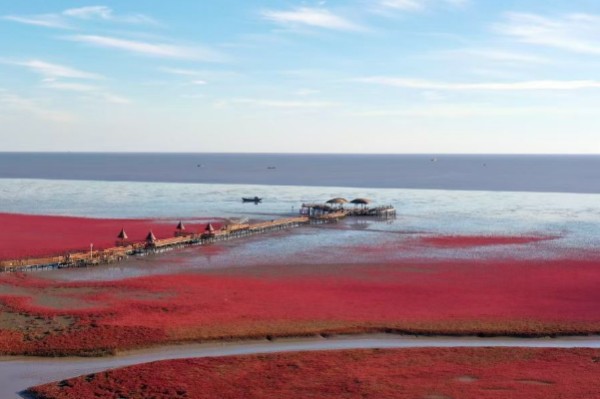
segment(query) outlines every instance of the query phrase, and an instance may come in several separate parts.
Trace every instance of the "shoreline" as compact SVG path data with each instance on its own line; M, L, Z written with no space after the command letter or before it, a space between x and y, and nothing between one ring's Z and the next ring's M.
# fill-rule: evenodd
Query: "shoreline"
M38 356L18 355L12 356L0 355L0 363L13 361L34 362L40 361L75 362L97 361L126 358L165 353L176 353L181 352L181 356L187 356L189 350L220 350L230 348L251 348L270 347L267 352L251 352L260 353L284 352L277 347L283 344L291 349L286 351L295 351L295 345L301 346L306 345L310 348L321 346L317 343L334 343L330 350L346 349L344 343L354 345L366 342L376 348L385 346L387 341L394 348L503 347L550 348L600 348L600 332L595 334L567 335L559 335L555 336L545 335L520 336L516 335L498 335L482 336L470 334L459 335L443 334L412 334L408 332L378 331L372 332L319 334L303 335L291 335L259 338L255 337L207 340L199 342L180 341L151 346L116 351L115 354L98 356ZM358 346L355 348L372 348Z
M365 334L367 335L300 338L288 338L272 340L249 340L230 342L196 344L168 345L153 348L123 352L115 357L77 358L40 358L18 357L0 357L0 394L7 399L18 398L24 396L10 396L22 392L32 386L66 379L86 374L96 373L112 368L128 366L163 360L167 360L275 353L313 351L328 351L358 349L459 348L497 347L514 348L600 348L600 336L579 337L543 338L534 339L501 337L492 338L466 337L459 338L439 336L435 337L411 336L391 334Z
M411 338L426 340L471 341L499 341L504 340L530 342L543 340L593 342L600 348L600 330L591 330L587 332L573 330L562 333L534 332L514 332L506 331L500 332L484 331L443 331L439 329L425 330L405 328L391 328L387 327L375 328L351 327L332 331L295 332L268 334L254 334L235 336L219 336L204 338L166 341L120 349L116 348L99 348L92 350L83 350L79 352L53 352L47 355L22 353L13 355L0 353L0 362L5 360L18 359L26 360L31 359L108 359L140 353L152 353L167 348L218 346L226 345L235 345L251 342L274 343L282 341L312 341L345 339L350 340L368 337Z

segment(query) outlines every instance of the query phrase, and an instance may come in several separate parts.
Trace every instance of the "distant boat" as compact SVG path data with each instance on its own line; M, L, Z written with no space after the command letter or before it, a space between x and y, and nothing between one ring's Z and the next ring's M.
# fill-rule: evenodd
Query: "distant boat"
M275 170L277 168L274 166L268 166L267 169L271 170Z
M262 202L262 198L256 196L254 197L242 197L242 201L245 202L250 202L258 204L258 203Z

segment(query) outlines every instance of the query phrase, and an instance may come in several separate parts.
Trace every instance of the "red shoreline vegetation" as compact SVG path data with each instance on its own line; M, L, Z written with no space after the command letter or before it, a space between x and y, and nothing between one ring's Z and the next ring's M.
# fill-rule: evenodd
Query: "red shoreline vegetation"
M366 397L408 399L419 398L512 399L575 399L596 397L600 391L600 350L592 349L475 348L437 348L433 349L361 350L309 352L161 361L112 370L30 388L28 392L40 399L133 397L163 399L190 398L303 398L307 397L330 398Z
M94 244L94 250L106 249L115 245L119 231L124 228L131 242L142 242L151 229L158 239L173 236L178 219L106 219L60 216L34 215L0 213L0 260L13 260L37 257L63 255L67 252L85 251L90 249L90 243ZM208 222L214 223L215 219L192 219L186 226L189 231L202 231ZM219 228L218 221L214 227Z
M509 335L528 336L594 334L600 333L600 314L597 305L600 301L600 260L477 260L468 261L433 260L419 263L404 261L375 265L353 265L338 274L308 273L295 267L281 267L276 272L254 276L242 268L240 273L230 270L225 273L153 276L110 282L66 283L39 279L31 274L0 275L0 354L70 355L111 354L119 350L175 342L344 333L385 332L460 335Z
M446 236L428 236L420 238L420 242L424 244L440 248L463 248L485 246L508 245L528 244L552 240L558 238L554 236L485 236L453 235L448 235Z

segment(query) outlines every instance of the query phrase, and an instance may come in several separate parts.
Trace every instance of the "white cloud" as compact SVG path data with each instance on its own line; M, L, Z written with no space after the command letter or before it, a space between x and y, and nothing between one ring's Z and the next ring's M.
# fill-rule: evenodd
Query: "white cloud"
M31 70L42 75L47 78L63 78L86 79L100 79L104 78L100 75L83 71L70 67L62 65L49 63L41 60L28 60L30 61L18 62L8 62L12 64L26 67Z
M115 104L119 104L123 105L130 104L133 102L129 99L121 96L106 92L100 92L98 94L100 98L107 102Z
M267 10L262 12L262 17L267 20L276 23L284 25L301 25L321 28L334 30L351 31L355 31L364 30L364 28L340 16L336 15L325 9L319 8L300 7L289 11L283 11Z
M77 18L86 19L98 18L103 19L111 19L113 16L113 10L105 6L87 6L85 7L69 9L62 11L64 15Z
M92 97L104 100L108 102L121 104L130 103L128 99L111 93L102 87L76 81L72 81L72 79L83 80L100 80L105 78L100 75L83 71L70 67L38 60L20 61L10 61L0 60L0 63L22 66L42 75L41 87L47 89L75 92L82 93Z
M53 122L62 123L67 123L71 122L75 119L73 115L69 113L55 110L44 107L38 100L27 98L1 90L0 91L0 109L9 109L18 112L23 112L29 115L33 115L34 117Z
M538 115L542 116L553 115L571 116L586 115L595 115L596 111L589 108L542 107L521 107L499 106L484 104L446 104L421 106L405 107L401 109L375 110L367 110L354 113L354 115L366 117L393 117L434 118L458 118L510 116L525 116Z
M141 14L116 15L111 8L104 6L88 6L84 7L68 9L60 13L33 15L7 15L2 17L3 19L25 24L45 27L50 28L67 29L71 29L73 20L97 20L109 22L131 24L147 24L158 25L158 22L151 17Z
M384 7L402 10L406 10L411 11L424 9L425 5L425 1L421 0L384 0L380 2L380 5Z
M218 69L220 70L199 70L163 67L159 67L158 70L165 73L179 78L187 84L201 86L216 82L227 82L229 83L240 76L236 72ZM167 82L163 82L163 84L168 84Z
M386 9L391 9L403 11L420 11L440 4L453 7L462 7L466 6L469 2L469 0L379 0L379 7Z
M220 107L231 103L236 104L242 104L261 107L288 109L309 109L328 108L338 106L339 104L331 102L321 101L299 101L277 100L268 99L246 98L240 98L231 100L219 102Z
M588 89L600 89L600 81L590 80L546 80L532 81L510 82L497 82L465 83L443 82L418 79L383 77L368 77L357 79L358 82L377 84L407 89L429 90L450 91L530 91L549 90L562 91Z
M186 69L172 68L166 67L162 67L158 70L174 75L175 75L191 77L201 76L203 73L203 71L192 70Z
M70 29L70 27L66 21L65 21L59 16L52 14L45 15L21 16L9 15L3 16L2 19L3 19L28 25L40 26L50 28L66 29Z
M43 84L43 87L52 89L68 91L83 92L92 92L97 91L100 89L96 86L79 83L65 82L52 81L48 81Z
M536 55L508 50L488 48L487 49L483 48L479 49L475 48L468 49L463 49L446 51L439 53L443 56L457 57L463 60L465 56L490 60L495 62L514 63L522 64L527 63L537 64L550 63L549 59Z
M62 14L68 17L87 20L97 19L116 22L138 24L156 24L157 22L153 19L143 14L121 15L115 15L111 8L104 6L85 6L87 7L74 8L65 10Z
M503 23L495 25L495 30L501 34L512 37L522 42L532 44L557 48L578 53L600 55L600 16L589 14L570 14L554 17L547 17L535 14L523 13L508 13Z
M91 35L75 35L67 37L67 40L88 44L99 47L117 49L132 53L163 58L186 59L198 60L210 62L218 62L224 59L222 55L211 49L196 46L191 47L169 44L144 42L105 36Z
M115 104L130 104L131 100L121 96L113 94L98 86L71 82L50 81L43 83L42 87L48 89L73 92L80 93L95 99L100 99L100 100Z

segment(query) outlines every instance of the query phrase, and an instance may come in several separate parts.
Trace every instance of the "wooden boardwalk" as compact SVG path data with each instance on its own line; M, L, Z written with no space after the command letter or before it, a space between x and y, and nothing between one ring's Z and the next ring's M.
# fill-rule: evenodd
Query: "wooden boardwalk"
M84 267L119 262L131 256L165 252L173 249L195 245L202 245L276 231L283 230L310 224L312 220L304 215L299 217L285 218L251 224L237 224L229 225L218 231L195 234L182 234L178 236L156 240L152 243L144 242L129 243L123 246L112 247L104 250L84 251L63 256L10 260L0 261L0 272L10 272L79 267Z
M194 234L178 231L173 237L133 243L125 242L121 245L102 250L84 251L60 256L10 260L0 261L0 272L17 272L61 268L84 267L119 262L131 256L140 256L168 251L173 249L195 245L205 245L217 242L240 238L313 224L334 223L347 217L354 217L365 216L387 218L395 217L396 212L393 206L342 208L319 204L302 204L301 215L297 217L284 218L249 224L235 224L227 225L219 230Z
M337 206L325 204L311 203L304 203L300 209L300 213L311 218L325 219L328 218L339 218L340 215L351 217L365 217L388 218L396 218L396 209L391 205L378 206L376 207L362 206L348 207L344 208Z

